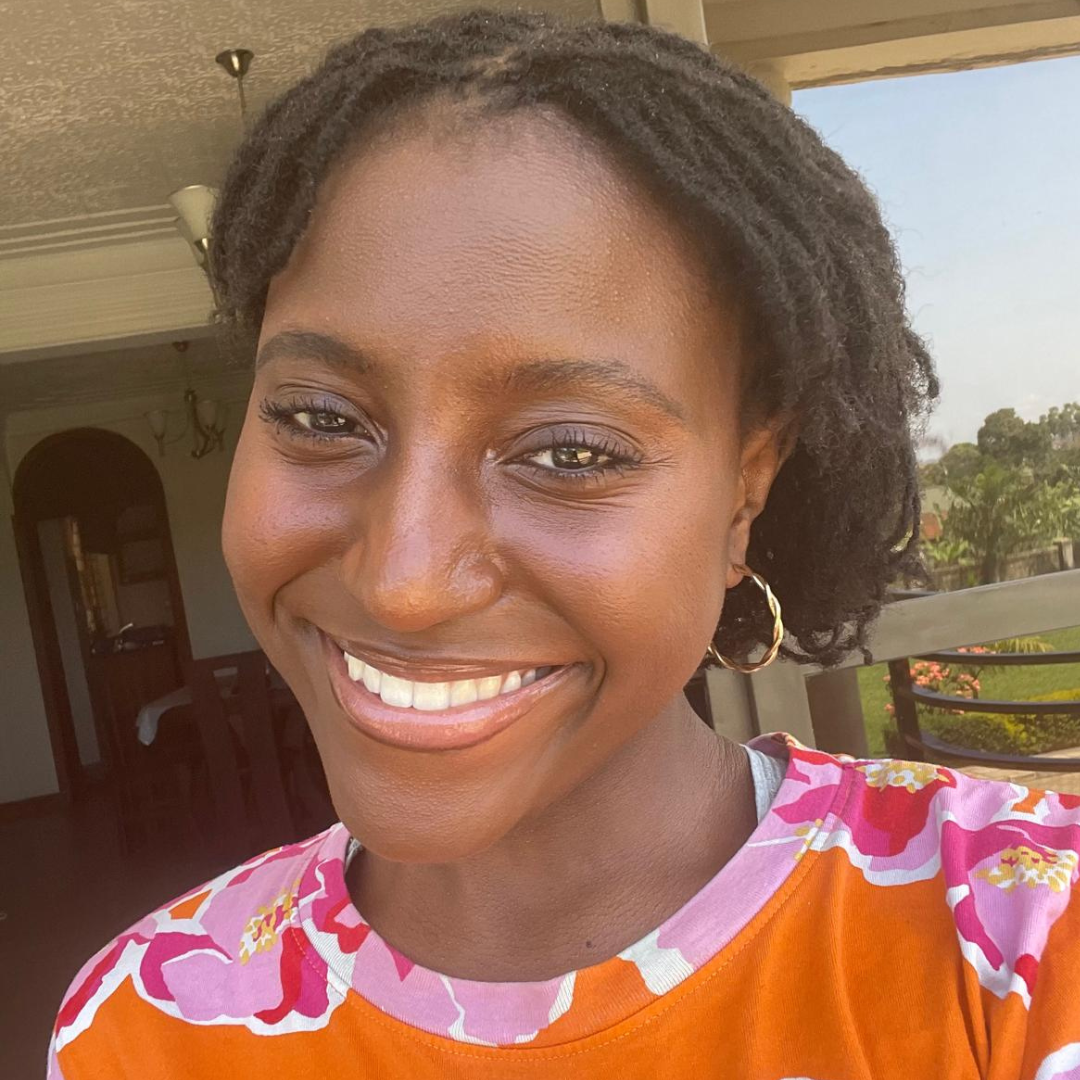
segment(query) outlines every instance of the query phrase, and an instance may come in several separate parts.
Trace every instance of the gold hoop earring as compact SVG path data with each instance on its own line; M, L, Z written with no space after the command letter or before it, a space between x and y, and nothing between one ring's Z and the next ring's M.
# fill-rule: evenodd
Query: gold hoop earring
M784 629L781 606L779 601L764 578L745 565L735 564L734 569L753 581L763 591L773 622L773 637L770 645L761 659L755 662L739 662L728 659L721 654L712 642L708 644L706 659L715 661L724 667L745 674L751 674L766 667L777 658L784 636Z

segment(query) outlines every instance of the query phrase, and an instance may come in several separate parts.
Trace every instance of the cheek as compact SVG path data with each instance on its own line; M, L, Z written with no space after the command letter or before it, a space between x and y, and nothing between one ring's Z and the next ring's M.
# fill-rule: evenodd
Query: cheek
M239 441L230 478L222 529L223 552L241 604L255 630L271 617L274 600L280 590L305 571L331 558L334 537L345 533L347 525L337 521L333 503L317 498L316 476L286 463L268 447L256 421L249 418Z
M631 682L646 677L656 684L673 684L696 668L719 618L723 598L730 500L730 490L714 479L698 484L690 475L666 478L664 483L643 485L641 491L619 503L590 505L516 518L509 544L551 602L603 659L607 673Z

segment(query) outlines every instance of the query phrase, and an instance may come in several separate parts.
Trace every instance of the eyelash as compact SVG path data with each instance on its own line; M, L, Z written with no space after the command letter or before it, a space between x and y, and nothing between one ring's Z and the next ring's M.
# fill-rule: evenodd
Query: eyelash
M612 475L622 477L641 465L640 459L612 440L577 429L555 429L543 444L520 453L507 463L526 469L547 479L556 478L559 482L572 483L598 482ZM259 417L278 431L292 438L308 440L324 445L348 438L368 435L362 421L341 411L340 404L331 399L297 397L282 403L264 399L259 406ZM612 459L605 464L576 470L550 468L527 460L545 452L553 452L564 448L573 448L587 450ZM311 429L298 422L297 416L303 413L325 414L342 418L356 426L354 431L334 434Z
M266 399L261 402L259 409L260 418L281 432L295 438L310 440L323 444L368 434L361 419L349 416L341 410L340 404L332 399L295 397L285 402L276 402ZM296 418L302 413L324 414L341 418L355 425L355 431L340 433L320 432L304 426Z
M641 465L640 459L632 455L622 446L607 438L577 429L555 429L543 444L517 455L511 462L547 478L556 477L561 482L576 483L599 482L611 476L621 477ZM535 464L527 459L549 451L554 451L563 448L575 448L587 450L612 459L605 464L578 470L559 470Z

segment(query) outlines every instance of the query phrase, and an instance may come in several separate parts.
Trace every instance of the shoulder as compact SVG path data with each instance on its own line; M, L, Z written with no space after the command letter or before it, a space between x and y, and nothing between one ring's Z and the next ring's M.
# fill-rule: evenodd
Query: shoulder
M830 777L841 791L814 847L840 849L868 883L887 888L925 881L941 885L938 894L951 913L963 957L976 972L980 985L1000 999L1015 992L1028 1006L1048 938L1066 910L1080 903L1080 797L1030 789L1019 784L973 778L937 764L896 760L860 760L823 754L793 745L791 771Z
M289 982L298 980L295 970L302 950L301 910L325 893L326 876L337 862L339 876L349 838L343 826L338 825L306 841L263 853L149 914L94 955L79 971L64 998L54 1027L53 1051L62 1061L64 1048L101 1020L111 998L128 985L141 1002L181 1021L196 1023L238 1022L260 1032L291 1011ZM324 985L322 1010L313 996L315 1012L326 1012Z

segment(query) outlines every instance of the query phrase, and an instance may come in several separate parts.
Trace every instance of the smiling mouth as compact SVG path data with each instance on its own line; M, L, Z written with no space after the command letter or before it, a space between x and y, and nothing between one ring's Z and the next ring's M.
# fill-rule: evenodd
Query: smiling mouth
M466 748L488 740L531 711L535 704L565 682L580 665L542 665L487 672L472 678L451 680L427 678L414 679L392 674L347 651L342 643L323 634L328 655L331 685L335 697L352 724L370 737L387 744L415 750L442 750Z
M409 708L420 711L434 712L488 700L520 690L552 672L552 667L531 668L479 678L449 681L420 681L393 676L343 650L349 677L354 683L361 683L371 694L378 695L383 703L398 708Z

